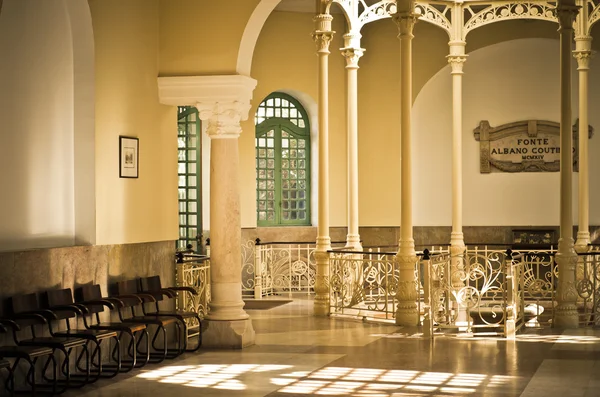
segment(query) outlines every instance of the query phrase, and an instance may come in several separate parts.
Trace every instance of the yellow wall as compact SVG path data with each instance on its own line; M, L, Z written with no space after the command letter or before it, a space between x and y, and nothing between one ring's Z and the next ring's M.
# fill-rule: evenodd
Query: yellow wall
M239 46L246 24L259 0L230 0L226 1L202 0L159 0L160 28L160 76L208 75L235 74Z
M244 132L240 138L242 227L256 227L256 186L254 140L254 115L259 104L270 92L282 90L292 94L299 92L306 94L316 103L318 94L318 59L316 55L316 46L311 37L311 33L314 29L313 15L306 13L274 12L269 17L261 32L255 49L252 66L252 77L259 81L253 97L249 120L242 125ZM346 225L346 178L338 175L345 175L346 168L345 101L345 75L333 71L343 71L345 62L337 49L343 46L341 35L337 34L331 44L330 67L330 220L331 226ZM344 20L337 18L334 24L334 31L345 31ZM317 120L313 119L311 129L316 127ZM316 192L316 181L312 182L312 188ZM318 154L314 151L310 154L314 157Z
M159 105L157 89L159 37L159 0L90 0L95 39L96 62L96 190L97 244L109 244L169 240L178 239L177 196L177 165L176 108ZM119 179L119 135L138 137L140 150L139 165L139 179Z
M362 44L366 51L359 64L359 200L360 222L361 226L391 226L400 224L400 144L399 113L400 101L399 72L400 64L398 32L395 24L389 18L364 26ZM258 80L251 111L251 119L243 125L244 133L240 140L241 171L242 227L255 226L255 193L254 134L253 116L257 106L264 97L273 91L300 92L307 94L317 102L317 58L310 34L314 29L311 14L272 12L260 34L254 54L252 68L252 77ZM342 16L336 13L334 20L335 39L330 48L330 179L331 183L330 212L331 226L346 226L346 115L345 62L338 49L342 47L342 36L346 30ZM413 47L413 99L417 97L424 85L447 64L448 36L444 31L428 23L421 21L415 25ZM517 38L538 37L557 37L556 24L539 21L513 21L489 25L474 31L467 38L467 52L497 43ZM432 161L426 153L413 153L413 167L419 167L419 161Z

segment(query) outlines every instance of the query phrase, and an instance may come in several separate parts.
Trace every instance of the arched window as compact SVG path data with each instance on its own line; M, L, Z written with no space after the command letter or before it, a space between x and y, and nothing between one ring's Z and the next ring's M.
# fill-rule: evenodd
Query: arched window
M257 218L258 226L298 225L310 225L310 129L306 111L298 101L290 96L279 92L275 92L266 97L259 106L256 113L256 136L255 140L256 154L257 202Z

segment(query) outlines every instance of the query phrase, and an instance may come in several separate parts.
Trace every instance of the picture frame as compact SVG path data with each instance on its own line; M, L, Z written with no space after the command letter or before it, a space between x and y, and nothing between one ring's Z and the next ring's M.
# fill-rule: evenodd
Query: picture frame
M139 178L139 139L135 137L119 136L119 178Z

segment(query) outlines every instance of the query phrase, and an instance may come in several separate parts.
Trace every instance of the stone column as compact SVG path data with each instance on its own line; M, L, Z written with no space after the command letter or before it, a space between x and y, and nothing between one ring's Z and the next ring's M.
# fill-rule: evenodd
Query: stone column
M362 250L359 232L359 209L358 202L359 198L358 179L358 84L357 80L358 62L364 51L360 46L360 41L361 35L358 33L349 33L344 35L345 47L341 49L342 53L346 60L347 82L347 128L348 150L348 230L346 247L358 251Z
M577 295L575 284L575 269L577 262L577 255L574 249L572 209L572 166L573 162L572 151L573 140L572 135L571 84L571 57L573 34L573 23L578 11L573 0L559 0L557 12L559 22L560 44L560 84L561 102L560 137L560 236L558 250L556 257L559 269L558 290L557 299L558 303L555 318L555 326L561 328L576 328L578 324L578 314L576 305Z
M451 256L463 255L465 248L463 230L462 226L463 222L462 177L462 84L463 66L467 58L465 51L466 42L462 41L450 41L450 53L447 58L451 66L453 99L452 100L453 115L452 142L452 220L451 247ZM459 279L460 287L463 281Z
M315 288L314 312L315 316L325 316L329 314L330 310L329 281L329 256L327 251L331 249L331 240L329 234L329 136L328 89L328 65L329 47L334 33L331 29L333 17L328 14L319 14L313 19L316 25L316 29L313 33L313 38L317 46L317 52L319 59L318 102L319 109L318 154L319 158L318 181L318 222L315 258L317 267L316 271Z
M589 137L588 132L589 128L588 113L588 78L589 66L592 55L592 37L587 34L587 7L581 7L578 19L578 33L575 38L576 48L574 55L578 64L579 88L579 189L579 214L577 240L575 246L576 252L587 252L590 241L589 222L589 154L588 147Z
M417 261L413 236L412 209L411 147L411 119L412 97L412 50L413 28L418 16L414 11L414 2L410 0L399 0L397 6L399 11L392 17L399 29L399 37L401 45L401 62L400 66L401 72L401 169L401 233L397 258L399 265L399 278L397 294L398 303L396 315L396 325L415 326L420 321L416 303L417 295L417 281L415 277L415 265Z

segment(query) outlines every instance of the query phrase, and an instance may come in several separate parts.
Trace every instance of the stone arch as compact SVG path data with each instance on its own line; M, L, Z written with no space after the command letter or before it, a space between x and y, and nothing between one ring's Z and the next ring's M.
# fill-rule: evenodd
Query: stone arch
M247 23L243 33L239 48L236 69L236 73L243 75L250 76L253 55L256 43L261 30L264 25L266 20L271 13L281 0L261 0L259 4L256 7Z

